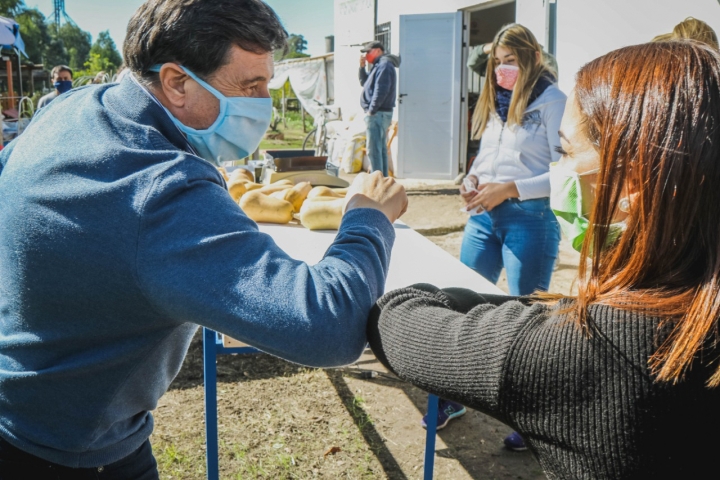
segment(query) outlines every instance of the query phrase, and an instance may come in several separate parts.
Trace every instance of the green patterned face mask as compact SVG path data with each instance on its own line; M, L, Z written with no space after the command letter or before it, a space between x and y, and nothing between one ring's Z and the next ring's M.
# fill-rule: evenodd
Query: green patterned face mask
M581 176L597 173L599 169L593 170L580 174L568 168L561 166L556 162L552 162L549 169L551 190L550 197L550 207L557 219L563 233L570 241L574 249L579 252L581 248L590 224L585 212L582 211L582 192L580 182ZM625 229L625 222L619 222L610 225L606 245L614 242Z

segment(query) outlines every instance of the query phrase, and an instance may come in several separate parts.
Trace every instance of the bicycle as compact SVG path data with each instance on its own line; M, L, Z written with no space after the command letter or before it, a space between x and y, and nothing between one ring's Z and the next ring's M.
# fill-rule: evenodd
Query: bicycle
M341 116L339 107L327 106L315 100L316 103L321 107L319 113L314 120L314 128L306 136L303 142L302 149L306 150L311 146L315 151L315 156L323 156L329 153L328 148L327 123L339 120Z

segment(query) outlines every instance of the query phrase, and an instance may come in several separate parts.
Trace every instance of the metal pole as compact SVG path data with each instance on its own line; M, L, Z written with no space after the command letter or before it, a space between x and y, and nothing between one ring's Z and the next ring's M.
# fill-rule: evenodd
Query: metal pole
M219 460L217 398L217 368L216 363L217 347L216 332L208 328L203 327L204 390L205 410L206 450L207 480L219 480Z
M286 112L286 102L285 87L285 83L282 87L282 100L281 98L282 104L282 116L284 128L287 129Z
M428 400L426 434L426 438L424 462L424 471L423 480L432 480L433 476L435 449L437 426L437 421L439 402L439 398L435 395L429 393Z
M18 65L19 87L19 95L21 99L24 95L23 93L22 76L22 72L21 55L19 51L15 47L15 51L18 57Z
M307 132L305 124L305 111L301 103L300 104L301 114L303 130L303 134Z
M550 0L548 6L548 52L554 56L558 55L557 54L556 50L557 48L557 0Z

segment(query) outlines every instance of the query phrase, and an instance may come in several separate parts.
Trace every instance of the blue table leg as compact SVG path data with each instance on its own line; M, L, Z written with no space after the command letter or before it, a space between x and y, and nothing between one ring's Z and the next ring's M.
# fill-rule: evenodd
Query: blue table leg
M218 437L217 398L217 376L216 353L217 348L216 339L216 333L212 330L203 327L204 382L206 442L206 453L207 475L207 480L219 480L219 460Z
M436 395L430 394L428 396L428 402L426 426L426 439L424 465L424 480L432 480L433 476L434 464L435 448L439 399Z

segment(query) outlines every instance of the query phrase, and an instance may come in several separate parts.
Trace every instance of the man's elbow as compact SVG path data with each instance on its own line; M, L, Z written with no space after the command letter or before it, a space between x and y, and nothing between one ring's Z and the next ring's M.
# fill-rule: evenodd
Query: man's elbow
M296 337L292 343L297 347L292 357L288 359L294 362L313 367L322 368L338 367L354 363L362 354L367 343L366 329L367 319L367 312L358 311L352 312L338 312L320 320L321 314L312 319L310 324L316 325Z
M322 342L311 340L306 343L306 347L299 350L291 357L285 357L290 361L310 367L319 368L329 368L345 366L354 363L362 354L367 343L366 335L349 335L339 336L333 339L329 339L325 338Z
M328 351L321 359L321 363L316 367L326 368L339 367L355 363L361 356L367 344L367 340L364 334L361 338L347 339L341 343L337 344L333 349Z

